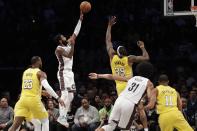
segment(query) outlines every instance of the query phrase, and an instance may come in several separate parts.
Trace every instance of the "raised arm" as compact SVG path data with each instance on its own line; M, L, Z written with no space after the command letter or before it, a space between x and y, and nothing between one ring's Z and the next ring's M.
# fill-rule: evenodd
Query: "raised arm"
M80 17L74 31L72 35L68 40L68 42L70 38L71 39L76 40L76 38L78 35L80 31L82 22L83 20L83 14L81 10L80 12Z
M40 81L41 85L45 88L48 93L56 99L57 99L59 103L63 106L65 106L63 99L62 101L61 99L55 92L49 84L47 80L47 76L45 72L41 71L40 70L37 74L37 76Z
M81 10L80 13L80 17L73 33L72 36L71 35L67 41L69 49L66 51L60 47L57 47L56 52L57 55L61 55L69 58L73 58L72 57L74 53L74 47L76 38L78 35L80 31L82 22L83 20L83 14Z
M127 58L129 58L129 63L137 62L146 61L144 60L149 60L149 55L144 45L144 42L142 41L138 41L138 46L142 51L142 55L140 56L135 56L131 55Z
M108 25L106 33L106 47L108 54L110 58L110 61L115 53L115 51L114 51L111 39L111 30L112 26L116 23L116 17L114 16L112 16L109 18Z
M101 78L110 80L114 80L123 81L127 82L131 77L124 77L116 75L108 74L104 74L90 73L89 76L90 79L101 79Z

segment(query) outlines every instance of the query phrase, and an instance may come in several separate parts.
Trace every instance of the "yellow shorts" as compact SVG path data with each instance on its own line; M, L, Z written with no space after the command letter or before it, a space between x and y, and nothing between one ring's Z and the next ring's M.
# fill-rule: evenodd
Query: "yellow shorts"
M33 97L27 97L23 98L20 98L20 99L16 104L14 109L15 117L20 116L25 117L26 120L30 120L34 118L35 119L44 119L48 118L48 114L43 104L40 99Z
M175 128L179 131L193 131L193 130L186 120L185 119L183 115L180 111L168 111L170 112L163 113L159 115L159 124L161 131L173 131L174 127Z
M121 92L125 89L126 85L127 84L117 84L116 88L118 96L119 96Z

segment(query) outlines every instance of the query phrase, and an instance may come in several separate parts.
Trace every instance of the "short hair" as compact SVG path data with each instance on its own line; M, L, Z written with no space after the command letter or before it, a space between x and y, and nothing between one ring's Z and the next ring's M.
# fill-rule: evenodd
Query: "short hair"
M136 74L143 77L150 79L152 77L153 73L153 66L150 62L144 61L140 63L136 66Z
M59 44L59 40L61 40L62 33L61 35L60 33L58 34L54 37L54 42L57 44Z
M31 59L31 64L34 64L41 59L40 58L39 56L33 56Z
M117 53L119 56L120 57L127 56L128 55L127 52L126 48L123 46L119 46L117 49Z
M159 80L157 81L162 82L168 82L169 80L167 75L166 74L162 74L159 76Z

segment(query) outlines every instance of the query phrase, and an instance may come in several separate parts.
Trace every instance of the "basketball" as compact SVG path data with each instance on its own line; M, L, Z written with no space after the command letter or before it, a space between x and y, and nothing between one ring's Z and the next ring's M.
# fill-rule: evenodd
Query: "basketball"
M86 1L82 1L84 2L81 2L80 6L80 10L84 13L88 13L91 9L91 5L90 2Z

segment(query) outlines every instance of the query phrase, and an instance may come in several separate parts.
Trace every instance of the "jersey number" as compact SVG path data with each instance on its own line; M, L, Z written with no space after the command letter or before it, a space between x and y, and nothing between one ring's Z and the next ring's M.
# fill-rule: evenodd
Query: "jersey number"
M139 84L136 84L134 81L128 89L130 91L131 91L135 92L139 86Z
M166 104L166 106L172 106L173 105L172 100L172 96L165 96Z
M125 76L125 72L124 68L115 68L115 73L119 76L123 76L124 77Z
M32 80L24 80L24 89L32 89L33 85L33 84Z

